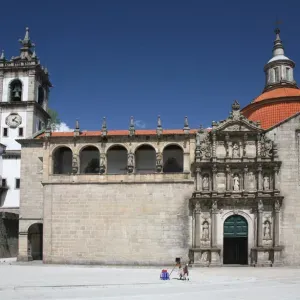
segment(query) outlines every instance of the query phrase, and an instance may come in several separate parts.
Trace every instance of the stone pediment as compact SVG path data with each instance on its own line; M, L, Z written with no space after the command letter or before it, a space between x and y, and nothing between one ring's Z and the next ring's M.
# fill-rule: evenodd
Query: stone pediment
M263 130L258 122L254 122L250 120L249 120L244 116L242 115L240 111L240 107L239 103L236 101L232 104L232 111L230 112L230 116L225 120L218 122L213 122L212 125L212 131L239 132L262 132Z

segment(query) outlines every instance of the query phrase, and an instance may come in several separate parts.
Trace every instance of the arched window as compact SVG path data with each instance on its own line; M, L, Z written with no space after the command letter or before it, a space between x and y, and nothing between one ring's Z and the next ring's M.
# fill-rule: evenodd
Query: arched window
M56 149L53 155L53 174L71 174L72 172L72 152L70 148L66 147L61 147L57 149Z
M88 146L83 149L80 153L80 173L85 174L98 174L100 171L99 161L100 157L100 153L98 149L94 146Z
M164 148L163 153L163 172L166 173L178 173L183 172L183 151L181 147L177 145L169 145Z
M165 147L163 153L163 165L164 163L163 172L166 173L179 173L183 172L183 151L180 146L175 145L172 145Z
M143 145L139 147L138 147L135 152L135 172L140 174L153 173L156 171L156 152L154 148L152 146L148 145Z
M10 101L21 101L22 99L22 82L18 79L16 79L11 82L9 87L10 89Z
M44 89L42 86L39 86L38 91L38 104L40 104L42 106L44 102L44 98L45 94Z
M107 174L127 174L127 152L126 148L122 146L116 145L108 149L107 154Z

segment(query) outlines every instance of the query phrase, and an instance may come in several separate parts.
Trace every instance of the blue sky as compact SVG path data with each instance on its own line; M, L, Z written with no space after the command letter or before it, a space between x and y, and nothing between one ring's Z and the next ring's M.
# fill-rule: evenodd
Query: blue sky
M140 0L56 1L40 1L32 0L25 4L23 0L1 2L0 35L0 47L4 49L7 58L18 55L19 46L18 38L23 37L26 25L30 27L31 38L36 44L36 51L43 65L48 67L54 87L51 92L50 107L58 111L60 118L73 128L78 117L81 129L96 130L101 127L102 116L106 116L109 129L128 129L131 114L144 128L156 128L157 114L161 115L163 128L183 128L184 116L188 115L190 127L196 128L201 124L208 127L213 120L225 119L228 115L232 101L237 99L243 107L261 93L264 85L263 67L272 55L275 21L277 16L282 20L281 33L287 56L300 64L300 1L252 1ZM295 67L295 78L299 80L300 67Z

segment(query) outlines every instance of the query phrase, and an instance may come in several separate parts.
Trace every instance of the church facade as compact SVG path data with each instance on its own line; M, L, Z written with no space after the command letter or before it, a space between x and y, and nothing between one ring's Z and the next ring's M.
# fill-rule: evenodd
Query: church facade
M155 265L172 264L176 261L188 262L196 266L219 266L225 264L237 264L263 266L300 265L299 249L300 193L300 92L294 79L293 70L296 64L285 55L277 29L272 57L265 67L266 81L263 93L242 110L237 100L231 104L231 114L223 121L213 122L211 128L190 129L187 117L183 122L183 129L165 131L159 116L156 130L136 130L132 117L127 130L110 130L105 118L99 131L81 131L78 121L74 132L53 132L50 126L30 137L16 140L21 144L21 199L20 203L18 260L42 259L46 263Z

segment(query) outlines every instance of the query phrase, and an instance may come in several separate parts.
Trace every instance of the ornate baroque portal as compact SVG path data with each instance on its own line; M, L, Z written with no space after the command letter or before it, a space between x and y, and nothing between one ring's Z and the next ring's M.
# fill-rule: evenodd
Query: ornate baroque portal
M232 106L232 110L228 119L218 123L213 122L211 131L199 130L196 137L195 161L193 165L193 170L195 177L195 190L190 201L190 207L193 218L193 245L189 252L191 263L204 266L227 264L275 265L281 264L281 254L283 247L279 242L280 214L283 199L278 188L278 174L281 163L278 159L276 144L265 136L264 132L259 123L252 122L241 115L239 104L235 101Z

